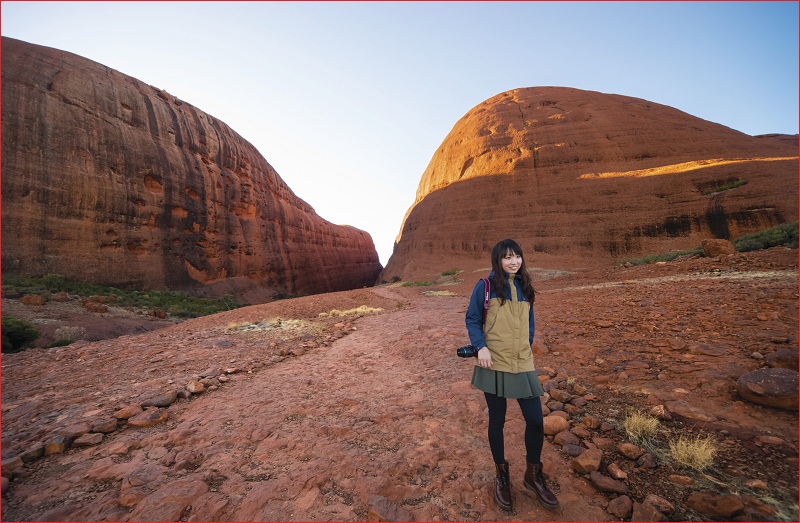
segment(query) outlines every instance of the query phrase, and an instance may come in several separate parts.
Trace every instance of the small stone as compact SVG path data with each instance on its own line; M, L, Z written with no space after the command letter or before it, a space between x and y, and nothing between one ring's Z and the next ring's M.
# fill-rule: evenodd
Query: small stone
M601 420L593 416L586 416L582 419L581 423L585 426L590 429L595 429L599 428L601 424Z
M133 508L137 504L146 496L146 492L140 488L136 487L132 487L122 491L118 498L118 503L121 507L128 508Z
M142 428L149 427L165 421L167 420L169 416L167 411L163 409L159 409L155 407L149 407L148 409L128 419L128 423L132 426Z
M141 407L159 407L164 408L169 406L177 400L177 391L168 391L168 392L157 395L146 400L141 403Z
M621 519L626 519L632 514L633 502L627 495L622 495L611 500L608 505L606 510L611 514Z
M628 476L626 472L619 468L619 466L614 463L612 463L607 466L607 471L612 478L619 480L625 480Z
M617 444L617 450L628 459L635 460L642 456L645 452L644 450L637 446L633 444L625 442Z
M23 466L23 459L19 456L14 456L16 457L2 461L2 477L11 478L13 474L13 472Z
M545 435L554 435L560 432L568 430L570 426L568 421L562 417L555 414L557 413L553 413L544 418L544 431Z
M597 449L588 449L579 456L570 461L570 465L571 469L581 475L590 473L599 470L603 454L601 450Z
M75 440L72 445L74 447L78 447L91 446L99 444L103 441L103 433L90 433L82 435Z
M602 474L597 471L592 471L589 475L592 482L601 492L611 492L619 494L627 494L629 491L627 485L621 481L615 480Z
M745 482L745 486L753 489L764 490L768 490L768 484L762 480L758 479L750 479Z
M657 405L652 407L649 411L650 415L659 419L668 421L672 419L672 415L671 414L665 405Z
M553 443L557 444L562 446L566 444L579 445L581 440L573 433L569 431L561 431L555 435L553 439Z
M142 412L142 407L138 404L131 404L120 409L114 413L115 418L120 419L127 419L132 417Z
M374 495L369 499L368 506L367 520L371 521L384 522L409 521L414 521L414 516L411 512L392 501L382 496Z
M649 453L644 453L637 461L637 467L644 469L648 469L657 468L658 464L654 456Z
M44 455L47 456L55 454L59 454L65 452L67 447L66 442L66 438L63 436L58 436L45 445L44 451Z
M660 512L649 502L646 501L642 503L634 502L633 510L631 517L631 521L656 522L667 520L666 516Z
M675 508L673 504L667 500L657 495L653 494L648 494L645 499L645 502L652 504L658 511L665 514L669 514L673 512Z
M562 451L568 455L575 457L580 456L584 452L584 448L578 445L570 444L568 443L562 446Z
M735 495L719 495L708 491L691 494L685 503L691 508L704 515L714 519L725 521L730 521L735 516L744 510L745 506L743 501Z
M102 421L96 422L91 428L91 432L102 433L111 433L117 429L117 419L110 419Z
M186 384L186 390L193 394L198 394L204 392L205 386L200 382L196 380L193 380Z

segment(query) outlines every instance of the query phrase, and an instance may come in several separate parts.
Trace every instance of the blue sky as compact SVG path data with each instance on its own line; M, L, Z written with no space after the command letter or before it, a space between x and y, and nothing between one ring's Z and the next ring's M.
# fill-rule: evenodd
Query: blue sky
M643 98L752 135L798 132L798 2L13 2L2 2L2 35L75 53L165 90L225 122L256 147L298 196L330 222L351 225L370 232L384 266L427 163L453 126L470 108L503 91L529 86L563 86Z

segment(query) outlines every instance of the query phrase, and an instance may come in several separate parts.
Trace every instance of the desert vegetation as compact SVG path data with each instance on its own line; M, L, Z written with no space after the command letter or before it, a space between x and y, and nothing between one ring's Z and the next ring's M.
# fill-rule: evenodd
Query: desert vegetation
M195 297L181 291L129 290L71 280L57 274L48 274L41 276L24 276L4 273L2 287L3 295L7 297L10 293L29 294L39 294L64 292L70 295L79 297L106 296L113 304L123 307L130 307L146 309L161 309L173 316L185 318L199 317L237 308L235 301L231 295L220 299L214 299Z
M737 252L746 252L764 249L782 245L791 248L798 248L798 221L776 225L767 229L738 237L732 241ZM620 262L621 265L642 265L651 263L671 261L684 256L704 256L703 248L699 246L694 248L685 250L671 251L664 253L651 254L635 259L625 259Z

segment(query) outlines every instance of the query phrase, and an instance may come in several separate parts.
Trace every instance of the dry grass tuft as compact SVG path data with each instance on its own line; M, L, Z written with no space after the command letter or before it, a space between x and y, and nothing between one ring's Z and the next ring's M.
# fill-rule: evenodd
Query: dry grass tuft
M306 321L298 319L291 319L273 318L271 319L265 319L259 322L230 323L226 329L226 333L260 332L274 330L301 330L314 326Z
M623 423L624 428L628 437L635 442L642 442L653 438L657 433L659 426L659 420L652 416L636 411L632 410L627 413Z
M357 315L374 314L378 313L383 312L384 309L380 308L375 308L364 305L359 306L359 307L343 311L336 309L326 313L324 312L319 314L319 317L335 317Z
M454 296L457 294L451 291L444 291L438 290L440 291L424 291L423 294L427 296Z
M670 455L676 462L685 467L698 471L703 470L711 466L717 453L717 447L712 438L704 436L679 436L678 438L669 442L669 447Z

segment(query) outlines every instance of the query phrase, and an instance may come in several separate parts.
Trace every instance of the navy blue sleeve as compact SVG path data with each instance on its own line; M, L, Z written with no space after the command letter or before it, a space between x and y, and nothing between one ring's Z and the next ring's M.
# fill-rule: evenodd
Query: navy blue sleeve
M480 349L486 346L485 338L483 330L484 298L484 293L485 285L482 280L477 282L473 290L465 317L465 321L471 345L473 345L476 349Z
M534 307L532 302L529 309L529 346L532 346L535 330Z

